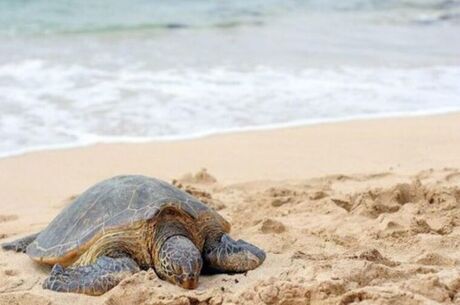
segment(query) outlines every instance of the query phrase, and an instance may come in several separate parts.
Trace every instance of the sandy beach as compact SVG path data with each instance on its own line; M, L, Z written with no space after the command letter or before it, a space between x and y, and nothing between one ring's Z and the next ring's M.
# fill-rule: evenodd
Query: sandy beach
M232 223L232 236L250 241L267 251L267 259L261 267L245 274L202 275L198 289L187 291L158 279L152 270L141 272L126 279L111 291L99 297L50 292L40 287L50 270L32 262L26 255L0 251L0 304L42 305L47 304L105 304L109 305L146 304L460 304L460 113L435 116L364 120L281 129L217 135L191 140L137 144L102 144L80 148L37 152L0 159L0 243L39 231L77 195L96 182L120 174L142 174L160 178L178 185L216 209Z

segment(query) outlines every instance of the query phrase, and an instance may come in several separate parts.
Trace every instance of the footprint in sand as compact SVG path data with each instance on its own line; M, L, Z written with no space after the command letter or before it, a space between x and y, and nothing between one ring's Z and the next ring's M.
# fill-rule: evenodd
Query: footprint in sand
M373 188L350 195L334 195L331 199L334 204L344 209L348 212L372 218L376 218L381 214L387 213L388 214L398 212L402 206L408 203L416 203L426 199L425 196L426 190L417 180L413 183L409 184L407 183L397 184L391 187L385 188Z

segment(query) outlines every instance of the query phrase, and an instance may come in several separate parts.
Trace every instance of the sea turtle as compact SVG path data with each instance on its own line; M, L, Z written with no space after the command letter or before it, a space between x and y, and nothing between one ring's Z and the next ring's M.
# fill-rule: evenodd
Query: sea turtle
M219 272L244 272L258 267L265 259L264 251L253 245L241 240L236 241L229 237L230 224L215 211L189 194L163 181L153 178L137 175L127 175L114 177L94 185L78 197L67 207L41 232L2 245L3 249L26 253L37 262L54 266L49 277L43 283L43 288L58 291L100 295L114 287L124 278L143 269L153 268L160 278L188 289L196 288L203 265L212 270Z

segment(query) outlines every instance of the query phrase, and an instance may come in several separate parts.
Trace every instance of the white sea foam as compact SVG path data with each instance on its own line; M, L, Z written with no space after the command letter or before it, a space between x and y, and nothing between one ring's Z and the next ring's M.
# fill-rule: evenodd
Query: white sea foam
M447 66L410 68L354 67L285 69L265 67L237 70L223 67L207 69L190 68L156 71L139 66L114 69L96 69L89 66L73 65L37 60L25 60L0 66L0 138L0 157L36 149L66 147L102 142L123 142L178 139L239 130L267 128L359 118L399 115L422 114L460 110L460 66Z

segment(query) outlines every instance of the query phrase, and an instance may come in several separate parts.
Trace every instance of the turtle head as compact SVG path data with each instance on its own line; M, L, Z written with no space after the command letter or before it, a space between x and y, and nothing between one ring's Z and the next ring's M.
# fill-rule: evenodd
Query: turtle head
M197 248L190 239L180 235L175 235L168 238L162 245L157 255L155 267L159 277L172 283L187 289L193 289L197 287L200 273L203 265L201 254Z

